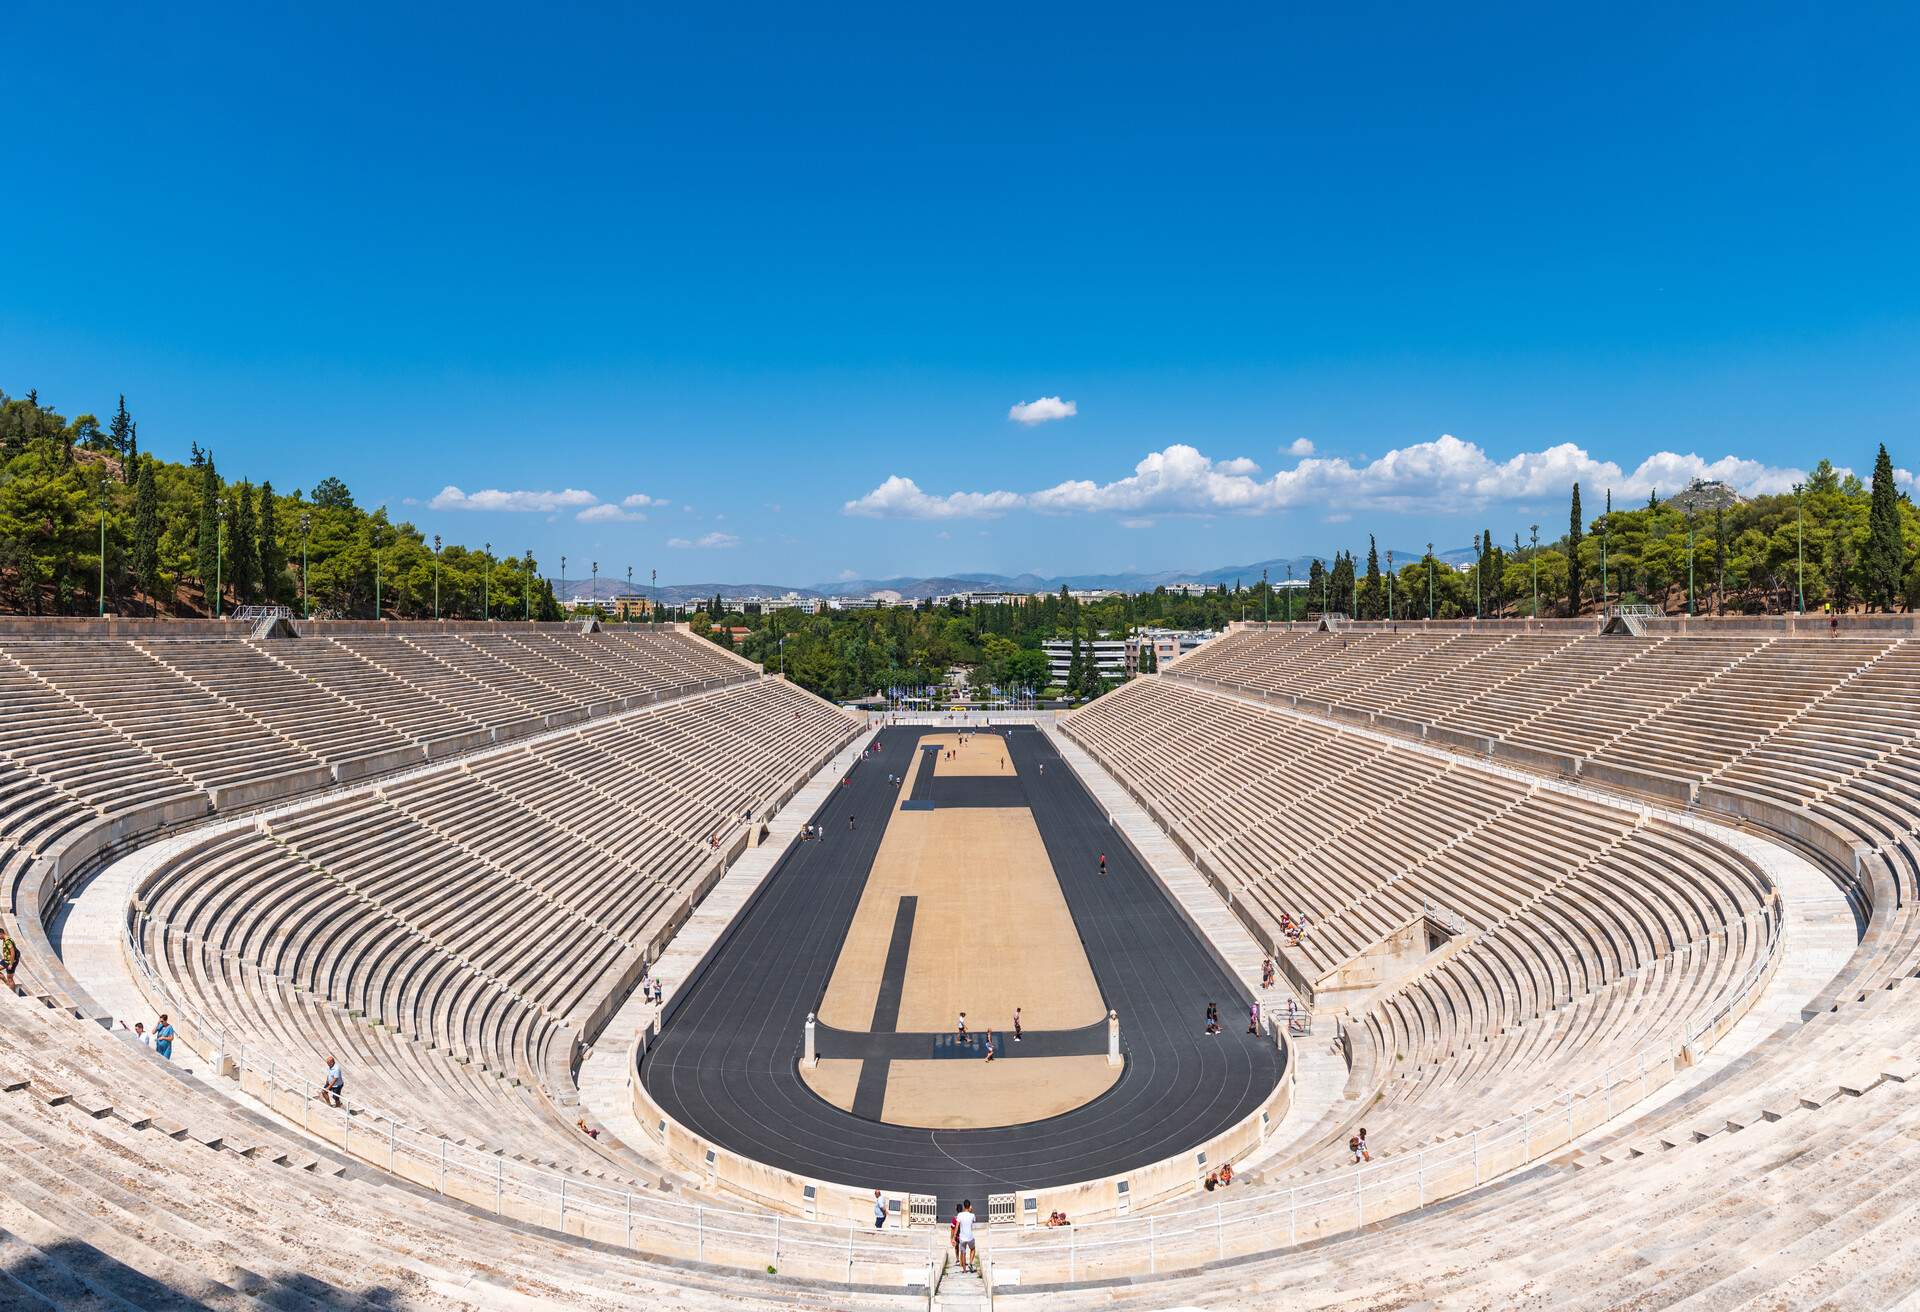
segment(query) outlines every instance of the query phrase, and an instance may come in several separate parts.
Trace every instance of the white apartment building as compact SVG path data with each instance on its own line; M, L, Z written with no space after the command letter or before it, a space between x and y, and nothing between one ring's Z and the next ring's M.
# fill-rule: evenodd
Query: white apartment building
M1081 643L1082 661L1094 661L1102 677L1114 682L1123 681L1128 675L1127 641L1119 639L1083 639ZM1071 638L1044 639L1041 645L1048 658L1051 681L1064 685L1071 669L1073 642Z

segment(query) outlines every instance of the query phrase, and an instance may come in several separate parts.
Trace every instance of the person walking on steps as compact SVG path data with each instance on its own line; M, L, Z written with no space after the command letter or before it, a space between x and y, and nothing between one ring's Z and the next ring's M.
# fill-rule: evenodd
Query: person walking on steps
M342 1097L344 1090L344 1074L334 1056L330 1055L326 1059L327 1064L323 1088L323 1098L332 1108L341 1108L343 1101Z
M956 1245L963 1273L972 1272L974 1265L976 1248L975 1243L975 1218L969 1198L963 1201L955 1219L955 1229Z
M164 1059L171 1061L175 1032L168 1015L162 1012L153 1031L154 1049Z
M876 1189L874 1193L874 1226L876 1230L884 1229L887 1217L887 1207L880 1190Z

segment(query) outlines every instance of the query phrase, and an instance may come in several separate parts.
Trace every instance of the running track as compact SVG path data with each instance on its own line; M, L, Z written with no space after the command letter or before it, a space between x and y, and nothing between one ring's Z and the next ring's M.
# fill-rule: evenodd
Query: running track
M1121 1173L1195 1147L1255 1111L1280 1079L1283 1059L1271 1041L1244 1034L1249 998L1200 943L1148 873L1117 839L1091 795L1039 732L1022 726L1009 734L1019 787L1033 814L1106 1003L1120 1014L1125 1068L1119 1082L1093 1102L1045 1121L998 1129L930 1130L888 1125L834 1108L805 1086L798 1074L805 1018L820 1002L891 813L895 792L885 775L906 772L922 728L896 727L881 731L881 753L862 762L813 817L825 829L822 841L795 843L669 1009L662 1035L642 1064L642 1079L666 1113L700 1135L761 1163L858 1188L935 1194L943 1215L965 1196L982 1212L988 1194L1069 1183ZM821 1027L817 1049L823 1057L859 1055L900 1042L848 1036ZM1207 1002L1220 1005L1224 1032L1213 1038L1202 1033ZM1074 1040L1033 1034L1023 1049ZM1109 875L1096 871L1100 852L1107 854ZM955 874L964 878L965 855L956 853Z

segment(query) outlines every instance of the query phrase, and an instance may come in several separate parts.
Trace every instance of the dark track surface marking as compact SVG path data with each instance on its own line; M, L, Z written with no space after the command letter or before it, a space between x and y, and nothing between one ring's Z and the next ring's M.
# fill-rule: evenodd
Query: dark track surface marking
M1102 994L1120 1014L1126 1068L1113 1088L1080 1108L1028 1125L978 1130L933 1130L887 1125L834 1108L807 1088L797 1073L805 1016L818 1009L889 819L897 790L886 774L905 772L921 728L883 730L880 755L861 764L815 813L824 839L797 844L783 858L700 972L677 993L660 1040L644 1060L641 1077L667 1114L701 1135L760 1162L851 1186L937 1194L945 1211L960 1198L1078 1181L1127 1171L1187 1150L1253 1112L1282 1075L1273 1043L1241 1033L1249 999L1219 965L1108 825L1105 815L1040 733L1027 727L1012 730L1008 743L1019 774L1009 781L1031 808ZM823 1027L816 1033L822 1058L865 1056L861 1043L917 1042L918 1035L844 1036ZM1202 1018L1208 1001L1220 1003L1225 1032L1205 1037ZM1002 1028L1007 1018L977 1017L980 1027ZM955 876L966 877L965 855L959 854ZM859 815L859 828L847 831L848 813ZM1044 1037L1031 1031L1023 1050ZM1097 871L1104 851L1109 873Z
M870 1027L871 1035L887 1035L895 1032L903 995L917 903L917 897L903 896L899 901ZM855 1116L873 1120L881 1119L892 1057L886 1049L882 1048L865 1054L851 1110Z
M936 774L937 760L925 759L909 795L911 802L931 804L936 810L966 807L1012 809L1028 807L1028 799L1018 776ZM922 755L930 758L937 757L940 749L936 744L921 749Z

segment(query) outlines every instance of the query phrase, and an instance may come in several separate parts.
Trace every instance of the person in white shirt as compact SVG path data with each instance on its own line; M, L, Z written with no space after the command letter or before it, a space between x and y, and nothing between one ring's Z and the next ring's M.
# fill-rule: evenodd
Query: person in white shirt
M153 1045L152 1037L146 1030L143 1023L136 1021L133 1027L136 1041L146 1048L151 1049Z
M975 1239L974 1235L975 1219L970 1200L964 1200L955 1218L957 1229L957 1246L962 1271L967 1272L973 1269L975 1250Z

